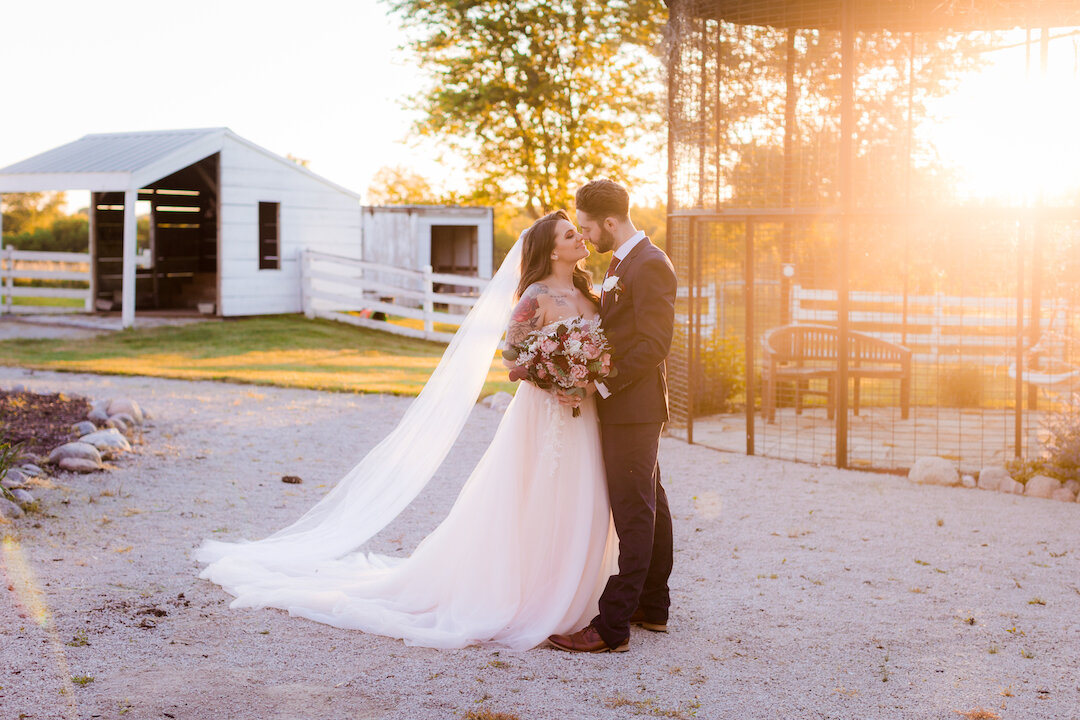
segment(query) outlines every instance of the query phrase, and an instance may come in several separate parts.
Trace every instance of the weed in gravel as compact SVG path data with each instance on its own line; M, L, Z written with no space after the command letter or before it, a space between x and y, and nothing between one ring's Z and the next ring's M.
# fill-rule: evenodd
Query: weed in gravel
M971 710L966 711L954 710L955 713L969 720L1000 720L1000 715L991 710L979 707Z
M86 632L83 629L76 632L71 641L67 642L66 645L72 647L82 647L90 645Z
M509 713L496 712L486 709L480 709L478 710L470 710L462 716L462 720L520 720L519 716Z
M85 675L78 675L76 676L72 676L71 681L76 684L81 686L85 686L95 681L94 677Z
M1034 597L1027 603L1031 605L1036 605L1045 606L1047 602L1038 597Z

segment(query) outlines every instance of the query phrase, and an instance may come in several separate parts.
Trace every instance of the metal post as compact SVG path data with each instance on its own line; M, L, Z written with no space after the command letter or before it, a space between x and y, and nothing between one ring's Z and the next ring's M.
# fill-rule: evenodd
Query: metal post
M836 423L836 463L838 468L846 468L848 463L847 436L848 432L847 401L848 389L849 321L849 280L848 276L851 218L854 205L853 191L854 75L854 0L842 0L841 54L842 58L841 91L841 125L839 169L841 204L839 224L838 351L838 375L835 389Z
M794 159L793 154L796 113L796 95L794 79L795 71L795 41L797 30L789 28L786 36L785 104L783 151L782 206L786 208L792 207L794 199ZM780 324L787 324L791 322L791 277L782 273L780 280ZM793 263L792 246L792 221L784 220L782 227L780 258L782 264Z
M1014 456L1019 459L1022 455L1023 417L1024 318L1024 241L1027 230L1027 223L1021 223L1017 229L1018 234L1016 258L1017 273L1016 280L1017 284L1016 293L1017 298L1016 313L1015 371L1014 386Z
M745 393L746 455L755 455L755 404L754 371L756 334L754 320L754 220L747 218L745 230L745 280L744 284L745 302Z
M696 342L698 332L697 301L697 241L698 223L696 218L691 218L689 231L689 265L688 279L690 283L688 290L688 326L687 349L687 444L693 444L693 428L696 374L697 361Z
M4 250L6 271L4 279L5 295L4 305L6 314L13 314L13 289L14 267L14 246L8 245Z

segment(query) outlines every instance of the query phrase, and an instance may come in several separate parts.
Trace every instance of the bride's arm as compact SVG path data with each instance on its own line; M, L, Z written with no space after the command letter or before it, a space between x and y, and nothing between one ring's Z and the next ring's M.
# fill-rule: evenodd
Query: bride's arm
M548 288L540 283L534 283L527 288L512 312L510 322L507 329L505 343L507 347L518 345L532 332L544 326L544 311L541 300L547 301Z

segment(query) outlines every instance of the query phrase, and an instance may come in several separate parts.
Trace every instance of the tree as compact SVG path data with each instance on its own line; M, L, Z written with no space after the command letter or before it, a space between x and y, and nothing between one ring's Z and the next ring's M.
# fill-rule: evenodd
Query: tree
M387 0L416 38L409 44L433 78L432 86L414 100L425 115L415 128L419 134L438 137L470 161L476 186L486 193L520 204L532 218L571 204L573 189L590 178L604 176L631 184L636 161L630 149L648 137L656 137L662 119L658 87L659 62L649 54L658 44L667 13L661 0L486 0Z
M426 178L402 166L381 167L375 174L369 187L367 195L369 204L376 205L411 204L441 204L445 199L438 196Z
M31 193L8 193L3 195L2 211L3 215L3 234L12 234L29 233L42 228L48 228L58 219L63 216L62 208L66 201L66 194L62 192L35 192Z

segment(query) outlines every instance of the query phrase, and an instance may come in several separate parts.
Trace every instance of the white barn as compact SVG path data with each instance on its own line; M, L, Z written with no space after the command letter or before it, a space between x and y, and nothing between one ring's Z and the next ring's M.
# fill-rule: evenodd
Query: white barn
M120 306L123 327L132 326L136 309L182 309L200 306L221 316L300 312L299 253L304 247L353 258L360 257L361 217L360 196L223 128L90 135L0 170L0 193L90 189L92 196L90 218L91 294L100 309ZM148 201L151 215L149 267L136 267L136 201Z

